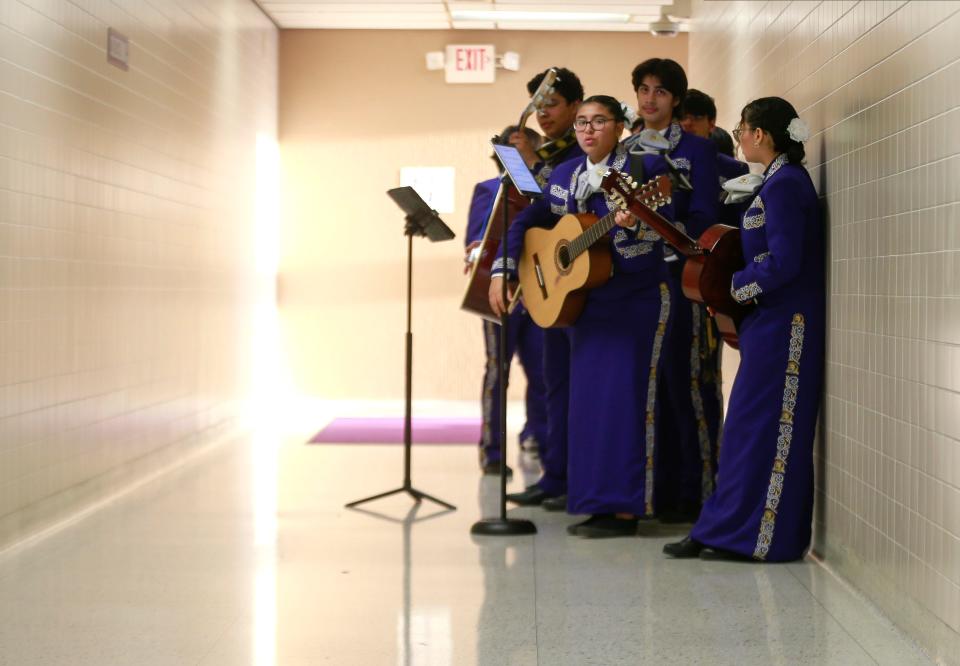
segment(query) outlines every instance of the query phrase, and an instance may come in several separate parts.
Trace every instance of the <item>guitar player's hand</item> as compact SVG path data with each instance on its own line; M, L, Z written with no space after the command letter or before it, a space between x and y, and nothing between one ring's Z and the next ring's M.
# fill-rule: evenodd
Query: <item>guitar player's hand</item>
M481 245L481 241L473 241L466 246L464 259L465 265L463 270L464 274L468 274L472 267L475 258L471 256L472 252Z
M532 167L537 161L537 157L536 152L525 132L517 131L509 136L508 140L509 144L517 148L518 151L524 160L528 167Z
M627 211L618 211L615 215L614 221L618 226L629 229L635 227L639 220L631 213Z
M501 276L491 277L491 282L488 294L489 298L489 302L492 310L498 317L507 311L507 305L513 298L515 286L509 283L507 285L507 303L504 303L502 296L503 280Z

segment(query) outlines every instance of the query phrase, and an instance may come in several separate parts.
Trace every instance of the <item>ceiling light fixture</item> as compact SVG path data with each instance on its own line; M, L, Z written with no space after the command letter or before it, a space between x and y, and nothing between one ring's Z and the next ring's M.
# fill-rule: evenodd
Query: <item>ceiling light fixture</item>
M519 21L571 22L624 23L629 21L631 15L620 13L543 11L544 12L528 11L472 10L451 10L452 20L475 21L495 21L504 22Z

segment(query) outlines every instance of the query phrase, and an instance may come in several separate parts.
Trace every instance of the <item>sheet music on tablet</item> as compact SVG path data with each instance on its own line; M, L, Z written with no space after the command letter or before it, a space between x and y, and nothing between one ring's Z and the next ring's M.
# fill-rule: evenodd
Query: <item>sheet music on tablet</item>
M530 197L538 197L543 195L540 188L519 152L514 146L507 145L493 144L493 148L498 159L504 167L514 184L521 193Z

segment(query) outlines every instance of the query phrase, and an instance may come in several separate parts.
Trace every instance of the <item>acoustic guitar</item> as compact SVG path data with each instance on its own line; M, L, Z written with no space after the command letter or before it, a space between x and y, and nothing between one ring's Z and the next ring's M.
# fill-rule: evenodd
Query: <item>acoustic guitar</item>
M711 226L695 241L673 224L651 209L640 199L633 195L636 184L629 175L612 170L605 175L601 186L611 197L615 196L632 213L658 232L669 244L686 257L681 280L682 291L689 300L706 305L711 309L722 338L734 349L738 349L738 328L744 317L752 310L753 306L738 303L729 291L733 274L745 266L740 241L740 229L728 225L716 224Z
M530 200L518 191L512 182L507 188L501 180L490 214L485 225L483 236L479 246L471 253L472 260L466 288L460 309L479 315L483 318L496 323L500 323L500 317L494 314L489 303L489 292L492 266L503 235L503 204L508 200L508 228L518 213L530 204ZM517 125L522 130L530 116L537 112L546 103L546 98L554 92L553 85L557 79L557 69L551 68L547 72L541 84L533 94L523 112ZM505 141L507 137L500 137Z
M583 310L588 290L601 286L610 278L612 260L608 233L615 225L616 212L627 208L624 196L616 188L606 188L612 201L618 205L618 209L600 218L590 213L568 214L562 217L552 229L531 228L525 233L523 250L518 267L519 282L523 295L524 304L535 323L544 328L569 326L574 323ZM640 187L635 183L628 184L631 199L641 206L656 208L669 202L672 189L671 181L667 176L661 175ZM608 173L604 178L616 178L611 174L623 175L614 171ZM601 238L609 241L600 244Z

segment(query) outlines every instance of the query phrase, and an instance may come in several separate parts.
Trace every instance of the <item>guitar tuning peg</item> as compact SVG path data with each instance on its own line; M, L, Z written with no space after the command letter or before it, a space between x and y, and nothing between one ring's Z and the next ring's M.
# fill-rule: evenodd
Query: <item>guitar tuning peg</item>
M639 185L635 182L632 182L631 180L631 188L634 190L636 190L638 186Z

